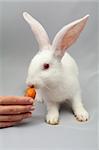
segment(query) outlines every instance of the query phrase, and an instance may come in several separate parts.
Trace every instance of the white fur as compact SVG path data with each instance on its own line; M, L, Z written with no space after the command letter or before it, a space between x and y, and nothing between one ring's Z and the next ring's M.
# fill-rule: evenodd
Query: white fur
M74 113L79 121L86 121L88 118L88 114L86 110L84 109L81 98L81 92L78 78L79 74L77 65L73 58L67 53L65 53L66 49L75 42L78 37L80 33L83 29L87 21L88 17L88 15L85 17L74 22L69 25L65 26L56 36L53 42L52 46L48 44L48 46L45 44L40 50L37 54L32 60L30 64L28 72L27 81L26 81L28 85L35 85L35 87L40 89L40 92L42 96L42 98L45 102L47 106L48 114L47 112L46 119L47 123L53 124L57 124L59 120L59 105L60 103L69 99L71 103ZM46 63L50 64L50 68L47 70L43 70L43 64ZM35 23L33 19L32 28ZM47 39L45 37L44 41L48 40L48 36ZM28 18L25 18L29 24ZM42 32L41 37L43 34Z
M50 45L49 39L47 34L43 27L39 22L26 12L24 12L23 15L24 18L29 24L37 40L39 45L39 48L42 49L44 47L49 47Z

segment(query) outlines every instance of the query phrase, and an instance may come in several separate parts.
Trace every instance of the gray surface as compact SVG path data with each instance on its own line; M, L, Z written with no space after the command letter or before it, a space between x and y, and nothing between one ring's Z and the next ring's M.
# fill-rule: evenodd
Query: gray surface
M97 146L97 98L98 100L97 91L97 42L98 37L97 32L97 27L98 25L97 20L98 16L97 11L97 3L93 2L43 2L7 2L3 3L3 1L0 5L2 10L0 10L2 12L0 20L0 33L1 37L0 58L0 95L22 95L25 88L25 80L27 73L28 65L33 56L36 52L38 47L36 42L29 27L23 19L22 16L22 12L25 10L29 12L43 24L49 34L51 41L55 35L60 28L74 20L79 18L87 14L90 14L90 18L85 29L81 35L78 41L69 50L70 53L75 59L78 63L80 71L80 80L82 89L83 99L85 105L87 109L90 114L90 120L85 123L80 123L76 121L69 108L66 105L66 109L62 109L60 117L60 124L57 126L52 126L48 125L44 122L45 112L46 110L43 104L38 103L34 112L32 119L26 121L17 126L0 130L0 150L28 150L34 150L38 149L43 150L48 149L55 150L94 150L98 149Z

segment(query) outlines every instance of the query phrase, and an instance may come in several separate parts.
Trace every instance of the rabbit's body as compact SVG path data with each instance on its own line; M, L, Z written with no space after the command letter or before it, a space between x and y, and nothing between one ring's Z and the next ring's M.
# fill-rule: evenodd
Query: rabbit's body
M85 121L87 120L89 116L87 112L83 106L82 101L80 88L79 79L79 74L77 65L73 58L67 53L66 54L66 49L76 41L84 27L87 21L88 17L88 15L76 21L75 21L68 25L62 28L56 35L51 46L48 36L46 32L40 23L33 18L27 13L25 12L23 15L25 19L30 25L33 32L39 44L40 50L37 54L32 60L29 67L27 79L26 83L30 86L34 85L35 87L39 88L42 98L45 102L47 106L48 114L46 115L46 119L47 123L53 124L57 124L59 119L59 104L62 102L66 101L67 99L70 100L72 107L74 113L79 121Z
M67 53L66 53L62 59L62 63L60 75L57 80L55 78L55 82L53 79L53 84L52 82L51 86L42 88L41 90L42 96L44 101L48 100L49 101L58 102L62 102L66 100L67 99L73 100L72 99L73 97L78 90L80 90L79 86L78 75L78 69L76 64L73 58Z

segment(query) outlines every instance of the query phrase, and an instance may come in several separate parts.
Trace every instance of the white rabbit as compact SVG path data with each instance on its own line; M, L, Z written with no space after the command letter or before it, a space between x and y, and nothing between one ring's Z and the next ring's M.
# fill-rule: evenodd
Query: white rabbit
M77 65L73 58L66 52L67 48L73 44L76 41L84 27L88 19L89 15L86 15L86 16L67 25L60 30L55 37L52 43L53 44L50 44L48 36L42 25L26 12L23 13L24 18L29 24L38 42L39 46L39 52L34 57L31 62L29 67L28 74L26 82L28 86L32 86L33 85L37 88L39 88L42 95L42 97L44 101L47 106L47 110L48 112L46 116L46 119L47 123L52 124L58 124L59 120L59 109L60 103L65 101L68 99L70 100L73 111L76 117L79 121L84 121L88 120L89 116L82 103L81 92L78 77L79 79L79 74Z

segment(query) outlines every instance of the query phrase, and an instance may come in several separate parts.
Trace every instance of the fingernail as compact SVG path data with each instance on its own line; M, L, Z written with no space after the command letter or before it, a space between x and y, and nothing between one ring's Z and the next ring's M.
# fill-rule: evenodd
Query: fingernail
M34 106L31 105L26 107L31 110L32 109L34 109Z
M33 107L31 106L27 106L27 109L31 109Z
M36 108L33 106L32 105L31 110L34 110Z
M24 119L28 118L32 116L32 114L28 114L24 116L23 115L23 119Z
M29 98L29 102L32 103L33 103L33 99L31 98Z
M31 97L27 97L27 99L25 100L27 100L31 103L33 103L33 99Z

